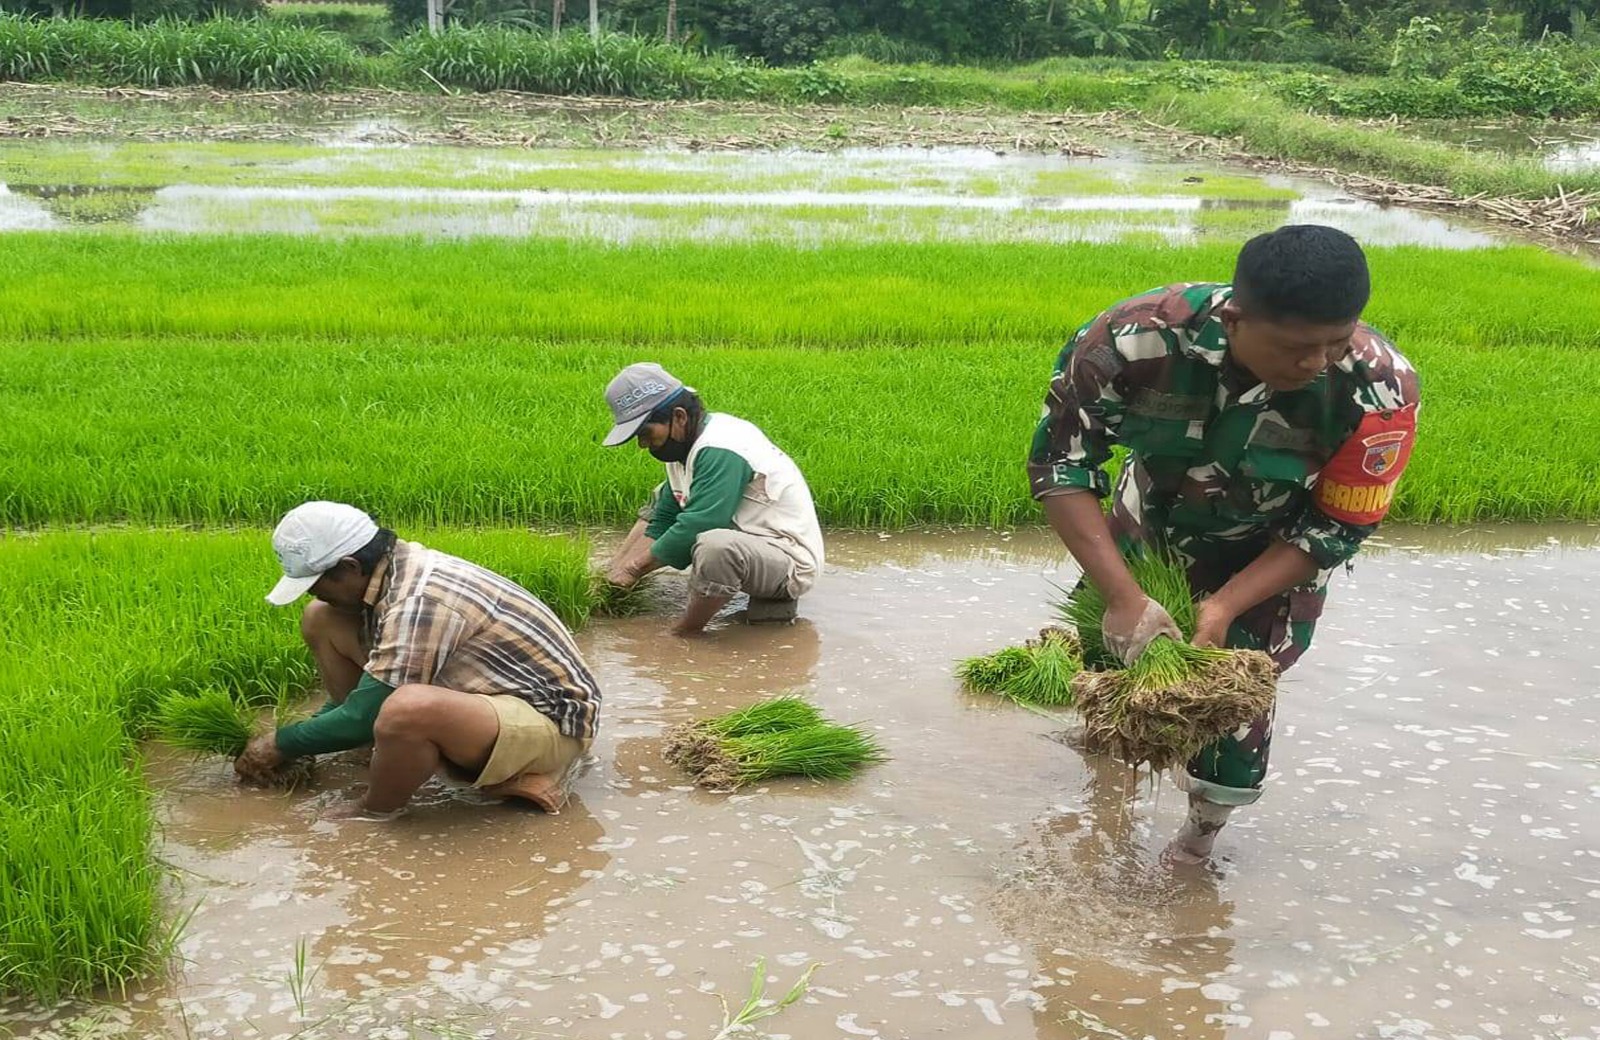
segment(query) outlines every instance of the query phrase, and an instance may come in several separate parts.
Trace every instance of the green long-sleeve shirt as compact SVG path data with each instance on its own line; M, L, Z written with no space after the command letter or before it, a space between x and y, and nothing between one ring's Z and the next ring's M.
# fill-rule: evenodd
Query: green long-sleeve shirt
M372 742L375 722L384 701L394 689L364 672L357 686L339 703L329 702L309 719L281 727L276 732L276 744L280 752L289 757L313 755L352 749Z
M727 449L706 447L695 458L694 473L685 504L678 503L669 486L662 485L645 535L653 540L650 552L657 560L670 567L686 569L691 565L693 545L699 536L707 531L730 528L744 492L754 477L754 470L743 457Z

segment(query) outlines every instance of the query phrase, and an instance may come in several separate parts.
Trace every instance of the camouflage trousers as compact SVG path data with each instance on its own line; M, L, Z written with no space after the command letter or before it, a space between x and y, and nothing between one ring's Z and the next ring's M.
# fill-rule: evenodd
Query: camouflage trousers
M1179 787L1204 800L1223 805L1253 804L1260 796L1269 756L1274 713L1269 711L1202 750L1176 778ZM1150 524L1146 518L1133 519L1120 509L1112 509L1112 529L1124 551L1140 544L1155 544L1174 551L1188 566L1189 585L1197 598L1214 592L1263 553L1272 541L1266 530L1241 539L1219 539ZM1280 675L1295 664L1310 645L1323 605L1328 574L1324 572L1309 584L1268 599L1238 617L1227 632L1228 647L1260 650L1270 655Z

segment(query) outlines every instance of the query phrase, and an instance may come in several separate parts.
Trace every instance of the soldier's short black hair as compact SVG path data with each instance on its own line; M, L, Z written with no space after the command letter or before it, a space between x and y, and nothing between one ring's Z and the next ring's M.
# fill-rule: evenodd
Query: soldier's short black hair
M1273 320L1295 319L1322 324L1333 324L1358 319L1370 298L1370 278L1365 256L1356 241L1344 232L1329 226L1287 225L1249 240L1238 255L1233 281L1234 299L1244 312Z

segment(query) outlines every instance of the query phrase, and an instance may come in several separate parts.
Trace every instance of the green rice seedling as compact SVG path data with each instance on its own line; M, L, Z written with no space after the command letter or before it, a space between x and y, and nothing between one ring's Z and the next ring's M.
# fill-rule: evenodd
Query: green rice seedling
M1037 505L1017 493L1016 431L1035 421L1059 337L1133 285L1154 284L1181 270L1225 275L1233 250L978 246L794 248L681 245L604 249L574 243L279 241L265 254L244 239L164 240L105 235L88 242L73 236L25 235L0 255L0 383L9 391L0 438L0 524L125 522L270 525L308 492L358 502L393 525L515 526L628 522L660 469L642 453L574 449L572 421L592 415L594 437L607 427L600 391L619 367L647 353L704 389L710 407L756 418L808 474L824 524L890 526L929 522L1009 525L1036 521ZM1600 379L1600 312L1583 266L1527 249L1465 253L1373 249L1373 316L1426 375L1426 441L1400 483L1392 520L1580 519L1600 516L1600 459L1580 446L1600 436L1600 408L1568 386ZM963 430L966 466L948 467L944 431L920 420L917 386L963 385L947 409ZM1563 437L1492 420L1505 384ZM824 410L793 408L792 393L825 389L856 419L842 424ZM414 266L483 272L450 290L411 277ZM374 375L369 393L329 397L325 389L355 365ZM59 416L93 413L100 422L63 424ZM1038 285L1070 286L1040 304ZM359 455L369 465L356 475L344 461ZM291 459L276 447L289 439L301 446Z
M820 723L800 728L719 739L696 781L703 786L721 790L732 790L777 777L800 776L815 780L846 780L866 766L884 760L885 754L875 740L853 727Z
M811 963L786 993L776 1001L768 1002L765 995L767 982L764 958L759 958L753 970L750 993L742 1006L736 1010L731 1009L725 1000L719 995L723 1010L723 1024L711 1040L723 1040L738 1035L747 1035L754 1031L754 1023L778 1014L803 999L808 991L811 977L820 964Z
M604 573L596 572L593 576L594 602L593 613L598 616L611 618L635 616L649 611L652 604L652 590L649 581L641 581L629 586L619 586L609 581Z
M712 718L681 724L670 728L665 737L664 754L668 761L693 774L701 772L716 755L718 743L725 739L786 732L820 724L824 721L816 707L799 696L786 695L759 702Z
M1005 680L1000 692L1005 696L1024 704L1044 706L1066 706L1073 703L1072 681L1083 668L1083 657L1076 637L1058 630L1049 630L1038 639L1032 641L1026 649L1027 665Z
M154 722L154 729L159 739L177 749L205 755L220 755L235 759L242 753L256 730L257 713L225 690L213 688L194 694L171 694L159 704Z
M1277 671L1270 658L1260 651L1205 648L1161 636L1127 669L1081 672L1073 684L1077 708L1083 717L1088 742L1135 766L1148 764L1155 772L1185 765L1210 744L1269 710L1276 696Z
M1023 646L1012 646L987 654L964 659L957 667L957 676L966 688L975 692L996 694L1003 693L1008 682L1027 669L1033 660L1028 648Z
M719 738L732 738L789 731L817 724L822 721L821 713L809 702L798 696L788 695L763 701L696 724Z
M1139 548L1125 555L1130 573L1141 589L1167 611L1185 637L1192 636L1195 627L1196 609L1184 566L1175 557L1164 551L1152 548ZM1082 660L1091 668L1115 668L1122 664L1105 648L1102 626L1107 603L1100 591L1085 576L1057 607L1059 615L1077 632L1082 648Z

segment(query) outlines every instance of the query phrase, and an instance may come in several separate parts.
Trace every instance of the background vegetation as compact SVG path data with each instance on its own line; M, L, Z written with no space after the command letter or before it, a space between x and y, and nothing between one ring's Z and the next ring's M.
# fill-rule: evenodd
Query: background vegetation
M395 0L388 10L371 4L283 4L264 9L257 0L134 0L133 4L59 0L0 0L0 78L164 85L314 89L371 85L680 98L941 105L977 104L1042 109L1138 106L1163 87L1191 93L1244 87L1296 109L1351 116L1567 115L1600 111L1600 37L1587 21L1597 0L1523 0L1498 15L1480 0L1262 0L849 0L600 0L602 32L592 40L564 0L453 0L445 6L447 32L435 38L418 29L422 0Z

